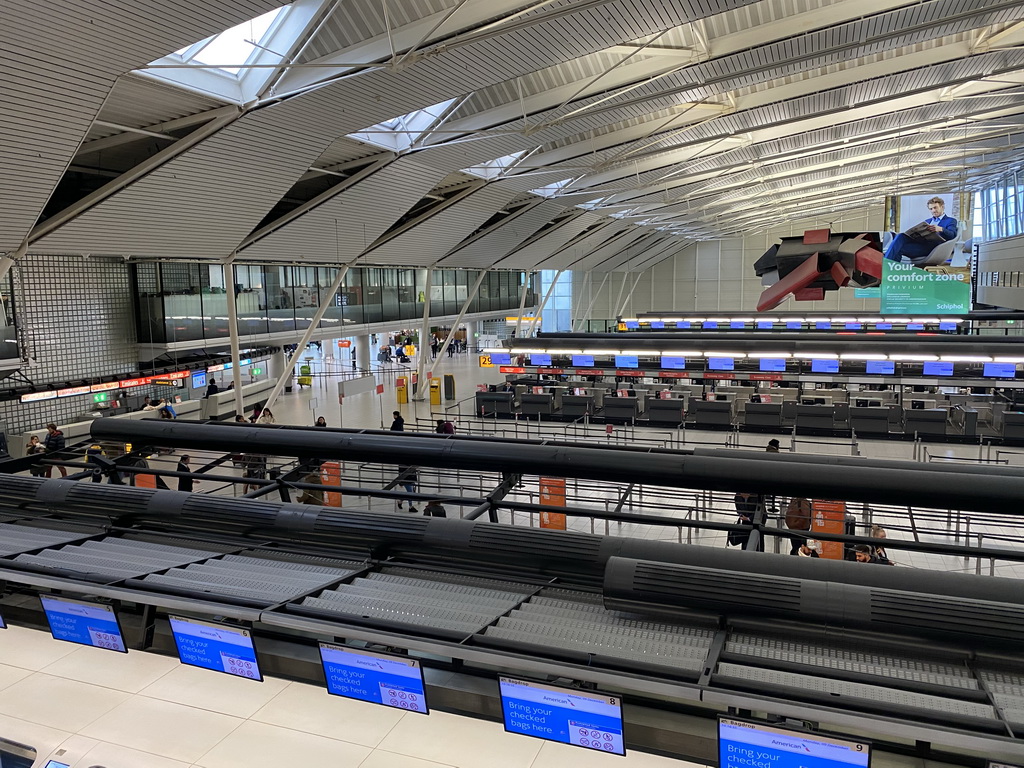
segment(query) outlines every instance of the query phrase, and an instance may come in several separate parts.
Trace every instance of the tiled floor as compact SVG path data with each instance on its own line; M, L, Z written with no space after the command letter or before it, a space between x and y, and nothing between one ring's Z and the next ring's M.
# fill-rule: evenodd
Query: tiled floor
M500 724L433 711L428 717L330 696L321 687L269 678L263 684L180 665L174 658L136 652L125 655L52 640L47 633L16 627L0 631L0 737L37 748L41 767L49 757L77 768L101 765L107 768L274 768L297 766L329 766L333 768L585 768L622 765L632 768L697 768L692 763L631 751L625 759L506 733Z

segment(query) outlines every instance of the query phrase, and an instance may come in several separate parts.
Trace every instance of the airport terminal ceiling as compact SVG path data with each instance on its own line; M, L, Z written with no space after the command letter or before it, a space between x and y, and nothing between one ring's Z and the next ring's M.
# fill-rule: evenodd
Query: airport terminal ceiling
M636 271L673 256L692 242L758 231L808 217L828 221L895 195L971 192L1016 166L1024 118L1024 6L1012 0L690 0L530 0L295 0L195 0L37 3L10 0L0 29L7 87L0 106L0 253L77 255L479 269Z

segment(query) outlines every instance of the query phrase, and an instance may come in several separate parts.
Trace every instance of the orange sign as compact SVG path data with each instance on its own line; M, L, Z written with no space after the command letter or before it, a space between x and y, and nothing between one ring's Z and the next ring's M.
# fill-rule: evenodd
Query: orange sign
M343 339L338 341L338 348L347 348L351 347L352 343L350 339Z
M839 535L845 534L845 524L846 502L837 501L813 500L812 505L812 520L811 531ZM843 542L821 541L820 558L842 560L844 552Z
M565 478L542 477L539 478L540 498L540 505L565 507L566 491ZM566 517L563 513L541 512L540 517L540 527L557 530L566 530Z
M134 476L135 486L136 487L155 489L157 488L156 477L157 476L145 473L139 473Z
M341 466L339 462L325 462L320 466L321 482L324 485L339 486L341 483ZM324 506L337 507L342 507L342 495L339 491L333 490L325 490L323 494L324 500Z

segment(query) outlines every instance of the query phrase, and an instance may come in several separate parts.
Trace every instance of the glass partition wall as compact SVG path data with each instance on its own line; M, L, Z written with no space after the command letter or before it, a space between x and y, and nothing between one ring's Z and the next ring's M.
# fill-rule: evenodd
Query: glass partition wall
M320 266L236 265L233 270L233 285L225 285L223 268L219 265L170 262L141 262L133 265L140 344L165 344L226 338L228 334L227 289L235 291L240 335L247 336L305 330L319 307L320 298L336 277L336 268ZM351 268L319 324L324 336L343 335L346 327L372 323L413 320L422 316L426 295L426 269ZM488 271L470 307L469 313L518 310L522 283L529 273ZM434 269L430 294L432 318L458 314L480 272L476 271ZM526 306L536 305L536 285L530 284Z

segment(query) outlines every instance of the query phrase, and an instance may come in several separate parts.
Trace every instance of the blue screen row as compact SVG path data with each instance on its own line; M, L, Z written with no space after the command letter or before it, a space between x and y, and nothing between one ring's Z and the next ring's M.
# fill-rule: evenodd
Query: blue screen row
M829 330L841 328L845 330L862 330L867 327L865 323L854 321L840 324L827 321L815 321L813 325L816 330ZM718 329L727 327L731 330L744 329L747 324L742 321L729 321L726 325L724 321L706 320L699 323L702 329ZM938 330L944 332L955 332L958 328L958 324L954 322L938 322ZM758 330L774 330L777 324L771 321L756 321L753 326ZM785 330L801 330L808 324L800 321L786 321ZM871 325L878 330L892 330L894 326L892 322L878 322ZM927 326L923 323L908 323L904 326L907 330L924 331ZM690 321L676 321L673 326L679 329L691 329L694 324ZM650 330L664 330L666 326L665 321L650 321ZM624 326L628 329L639 329L640 325L637 321L627 321Z
M263 680L256 657L250 630L230 626L208 623L186 618L170 616L169 621L180 661L185 664L256 680Z
M801 732L764 723L757 723L722 717L719 722L719 768L748 768L755 765L759 768L867 768L870 764L870 744L863 742L855 742L812 733Z

